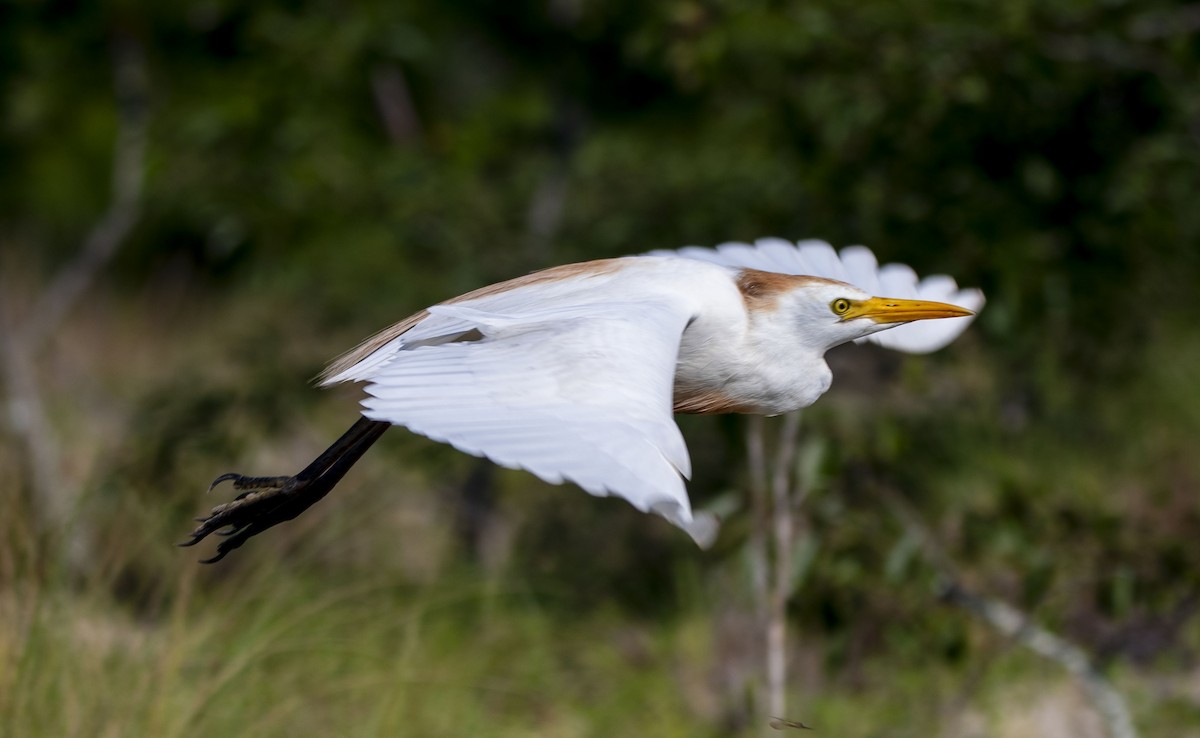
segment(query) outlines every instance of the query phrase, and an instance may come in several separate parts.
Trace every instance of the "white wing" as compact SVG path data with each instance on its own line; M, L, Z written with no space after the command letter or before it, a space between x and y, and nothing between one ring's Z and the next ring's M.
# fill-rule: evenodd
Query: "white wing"
M658 255L676 255L722 265L790 274L814 276L846 282L876 296L945 302L979 312L986 300L979 289L959 289L952 277L936 275L919 280L912 268L901 264L879 266L873 253L864 246L851 246L836 252L826 241L808 240L794 244L781 239L758 239L754 244L728 243L712 248L688 247L674 251L654 251ZM948 345L966 329L974 317L965 317L914 322L877 333L860 340L877 343L888 348L909 353L928 353Z
M526 469L549 483L573 482L594 496L619 495L640 510L655 512L688 531L702 547L711 543L716 531L715 519L693 515L682 478L690 474L689 455L672 413L673 380L680 338L690 316L683 303L664 298L648 301L559 305L531 309L531 299L518 299L514 291L501 300L434 306L427 318L395 341L394 350L377 352L367 372L353 371L348 378L367 380L364 416L400 425L506 467ZM512 308L508 313L493 312L500 304Z

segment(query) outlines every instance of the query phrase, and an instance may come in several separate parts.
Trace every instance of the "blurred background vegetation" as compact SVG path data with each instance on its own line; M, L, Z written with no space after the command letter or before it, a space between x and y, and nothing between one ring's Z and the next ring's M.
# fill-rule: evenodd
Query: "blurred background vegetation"
M772 235L870 245L880 256L984 288L990 303L966 337L933 357L904 357L853 345L832 352L835 388L804 415L801 443L808 487L791 605L789 715L834 736L1101 736L1104 729L1082 690L1065 673L937 597L938 565L913 529L914 516L972 591L1009 602L1088 653L1126 696L1144 735L1200 735L1200 456L1200 336L1195 327L1200 268L1200 5L1061 0L538 2L53 2L0 2L0 308L5 411L0 435L0 734L16 736L454 736L759 736L768 717L754 708L757 635L746 573L742 418L682 418L697 467L692 497L731 515L716 549L701 553L679 532L622 504L498 469L402 431L391 432L326 502L210 569L172 545L212 503L204 485L220 472L293 473L354 421L355 391L315 392L306 381L359 338L430 303L528 270L569 261Z

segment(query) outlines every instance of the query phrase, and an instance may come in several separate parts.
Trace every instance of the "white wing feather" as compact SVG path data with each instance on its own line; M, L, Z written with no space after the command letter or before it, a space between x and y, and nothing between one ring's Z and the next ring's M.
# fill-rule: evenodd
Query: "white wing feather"
M688 247L674 251L666 250L650 252L655 255L677 255L721 265L790 274L814 276L845 282L876 296L945 302L979 312L985 301L982 292L975 288L959 289L952 277L936 275L920 279L910 267L900 264L879 265L873 253L864 246L849 246L837 252L826 241L808 240L794 243L776 238L757 239L754 244L728 243L712 248ZM876 333L858 341L877 343L891 349L909 353L928 353L946 346L958 337L973 320L973 316L914 322Z
M673 379L680 337L690 316L684 305L665 300L529 308L527 299L523 310L504 313L458 304L431 307L430 316L401 337L397 350L371 366L367 379L364 416L400 425L506 467L526 469L551 484L569 480L595 496L618 495L642 511L655 512L688 531L701 546L709 545L716 532L715 520L692 513L682 478L690 474L689 454L672 414ZM410 343L471 331L481 339L402 348ZM510 296L483 302L490 308L517 300Z

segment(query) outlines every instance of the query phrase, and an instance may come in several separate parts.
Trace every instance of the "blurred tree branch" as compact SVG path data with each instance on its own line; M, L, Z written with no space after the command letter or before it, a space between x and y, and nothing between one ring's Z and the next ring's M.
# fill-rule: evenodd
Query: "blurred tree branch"
M144 176L144 160L148 121L148 80L143 51L139 43L129 35L120 35L114 40L113 57L117 128L112 167L112 196L108 209L87 235L79 252L72 262L63 267L43 293L19 340L27 350L36 351L57 327L107 263L111 260L134 227L139 217Z
M1167 9L1158 9L1142 13L1134 17L1129 25L1129 32L1136 39L1146 41L1194 34L1200 30L1200 3L1190 3Z
M1000 633L1036 653L1059 664L1080 681L1095 708L1102 717L1110 738L1137 738L1138 734L1123 696L1100 671L1085 650L1034 622L1028 614L1005 602L974 593L963 584L956 567L910 505L896 491L884 488L889 504L908 533L918 541L927 559L933 564L940 577L938 598L967 610Z
M23 327L10 314L3 322L4 331L2 368L12 427L26 448L29 482L39 531L60 534L68 529L77 495L62 479L58 438L45 408L44 395L38 379L37 357L52 335L123 244L139 219L144 177L144 163L148 121L148 79L143 51L138 41L128 34L118 34L113 41L113 67L117 126L112 165L112 194L108 208L85 238L78 254L55 275L32 308L29 319ZM87 535L73 534L67 547L68 566L77 571L87 564Z
M376 65L370 75L370 84L379 115L391 142L396 145L419 143L423 138L423 127L415 105L403 70L400 65L394 62L386 62Z

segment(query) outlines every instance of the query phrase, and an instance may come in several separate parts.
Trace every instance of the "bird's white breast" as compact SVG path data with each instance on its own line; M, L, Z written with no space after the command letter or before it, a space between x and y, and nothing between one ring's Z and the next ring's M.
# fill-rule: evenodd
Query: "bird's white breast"
M741 412L774 415L809 406L830 387L831 374L821 352L799 341L784 315L747 294L739 283L740 269L719 266L715 269L696 269L699 264L668 256L658 268L673 274L695 306L695 317L690 321L681 338L675 376L675 410L692 413Z
M675 388L677 411L700 413L735 412L774 415L792 411L812 404L830 387L832 375L821 354L782 344L772 339L764 340L751 319L744 321L738 332L712 330L713 324L698 320L684 334L676 371Z

